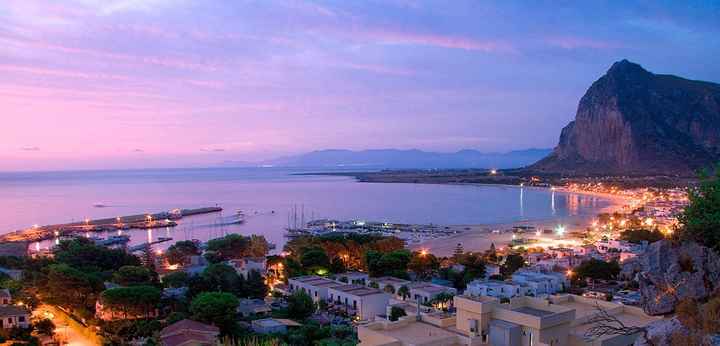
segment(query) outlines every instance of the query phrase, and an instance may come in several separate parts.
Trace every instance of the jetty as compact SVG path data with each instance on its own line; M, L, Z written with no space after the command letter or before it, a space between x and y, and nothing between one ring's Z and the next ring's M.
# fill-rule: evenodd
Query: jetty
M220 206L189 209L174 209L170 211L148 214L140 214L100 219L87 219L83 221L63 224L41 226L37 226L0 235L0 243L11 242L35 242L54 238L62 236L72 236L83 233L90 232L99 232L136 229L146 229L172 227L177 226L177 222L175 221L187 216L220 212L223 210Z

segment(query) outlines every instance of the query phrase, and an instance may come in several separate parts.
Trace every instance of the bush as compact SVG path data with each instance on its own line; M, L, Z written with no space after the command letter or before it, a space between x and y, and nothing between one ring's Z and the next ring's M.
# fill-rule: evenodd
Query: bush
M390 321L397 321L399 318L407 315L404 309L394 306L390 308L392 309L391 310L389 318Z

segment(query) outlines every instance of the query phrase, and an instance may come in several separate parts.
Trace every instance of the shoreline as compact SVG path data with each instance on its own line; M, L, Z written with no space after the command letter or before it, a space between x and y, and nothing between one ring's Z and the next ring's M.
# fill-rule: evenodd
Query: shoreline
M427 250L438 257L452 256L458 244L462 245L463 250L467 252L482 252L488 250L493 243L497 249L503 248L512 241L512 232L503 232L517 226L532 226L539 230L554 229L559 223L558 217L543 219L527 220L510 222L466 225L440 225L460 232L451 236L427 240L417 243L408 244L407 248L413 251ZM578 215L570 217L562 223L567 229L568 234L584 230L591 225L598 214L611 213L622 210L627 204L630 198L622 196L592 192L583 192L569 191L565 189L559 189L555 191L585 195L608 199L612 201L610 205L599 210L592 215ZM562 238L554 235L543 234L541 238L554 240L565 239L570 243L578 240L570 236ZM490 232L497 229L502 231L498 234ZM546 189L542 187L533 187L539 189Z

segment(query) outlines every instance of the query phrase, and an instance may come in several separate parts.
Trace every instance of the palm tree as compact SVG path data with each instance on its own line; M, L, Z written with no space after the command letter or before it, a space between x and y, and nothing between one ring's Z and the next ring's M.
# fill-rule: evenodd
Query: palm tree
M405 285L403 285L398 289L397 294L402 297L403 300L406 300L410 295L409 288Z
M391 294L395 294L395 288L391 284L388 284L384 287L384 291Z

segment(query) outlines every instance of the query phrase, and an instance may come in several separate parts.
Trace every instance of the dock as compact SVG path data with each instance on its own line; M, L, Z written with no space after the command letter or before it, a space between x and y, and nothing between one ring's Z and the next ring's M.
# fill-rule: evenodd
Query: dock
M32 227L27 229L15 231L0 235L0 243L11 242L36 242L63 236L72 236L87 232L99 232L123 230L138 229L146 229L172 227L177 225L176 220L188 216L220 212L223 210L220 206L189 209L176 209L169 211L150 214L140 214L124 216L113 218L96 219L79 222Z

